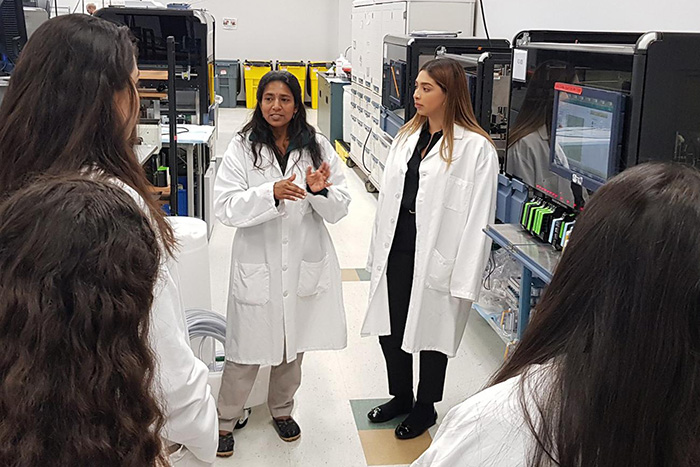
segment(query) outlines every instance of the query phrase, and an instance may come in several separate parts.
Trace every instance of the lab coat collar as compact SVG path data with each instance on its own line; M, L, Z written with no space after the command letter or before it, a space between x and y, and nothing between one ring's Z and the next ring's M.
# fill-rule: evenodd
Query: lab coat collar
M406 140L404 148L405 148L406 164L412 155L420 137L422 129L421 128L409 136ZM462 140L466 135L468 131L467 129L455 123L453 133L455 140ZM424 158L425 159L439 153L442 142L437 142Z
M463 139L465 135L467 130L465 128L455 124L453 128L453 136L454 140L459 140ZM436 143L426 155L423 160L427 159L438 154L442 145L441 139L445 137L443 132L443 135L440 140ZM411 147L415 148L415 144ZM420 132L417 133L420 135ZM417 139L416 142L417 145Z
M538 128L537 132L541 139L545 141L549 141L549 136L547 132L547 128L546 125L542 125L542 126Z

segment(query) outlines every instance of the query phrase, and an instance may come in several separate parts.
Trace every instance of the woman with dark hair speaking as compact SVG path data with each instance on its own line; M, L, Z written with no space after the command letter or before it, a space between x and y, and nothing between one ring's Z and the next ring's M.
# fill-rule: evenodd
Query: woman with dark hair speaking
M596 192L579 219L554 275L516 351L493 378L489 387L454 408L445 418L431 447L414 466L525 466L600 467L615 466L654 467L661 466L688 467L700 465L700 312L700 172L690 167L667 164L645 164L624 171Z
M260 366L272 366L270 380L268 403L277 433L285 442L299 439L301 429L291 416L295 394L301 383L301 363L304 351L342 349L346 344L346 329L339 263L331 239L324 222L335 223L347 215L350 199L338 156L326 138L317 134L307 121L299 83L289 72L270 72L261 79L257 95L257 105L250 121L234 138L225 155L215 183L215 214L224 224L238 228L233 243L227 330L226 361L219 398L220 431L218 456L232 456L234 445L232 433L235 422L243 415L244 405L251 391Z
M0 205L0 383L0 466L31 467L43 465L121 467L126 466L150 467L170 465L159 435L165 421L160 402L155 393L155 358L149 346L150 311L161 260L158 239L147 217L128 194L110 183L72 177L40 181L16 192Z
M38 28L23 50L0 110L0 198L7 196L40 175L69 174L88 174L105 177L129 194L149 217L158 234L159 244L163 254L151 314L150 340L156 359L156 379L165 414L165 423L161 434L176 466L202 466L214 463L218 429L216 407L208 383L208 369L194 354L190 346L180 291L177 265L171 254L176 246L173 232L162 211L150 194L148 181L133 150L138 114L136 50L129 30L98 18L85 15L66 15L49 20ZM77 228L74 235L82 235Z

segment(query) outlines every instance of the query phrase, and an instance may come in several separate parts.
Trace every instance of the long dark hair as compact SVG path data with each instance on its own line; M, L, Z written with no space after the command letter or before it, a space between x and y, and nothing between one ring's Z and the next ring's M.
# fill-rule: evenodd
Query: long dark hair
M531 78L522 104L513 128L508 135L508 146L511 146L526 136L536 131L544 125L549 136L551 132L554 97L554 84L559 81L569 83L575 81L576 71L572 64L557 60L550 60L541 64L534 72Z
M260 81L257 93L257 104L250 120L238 134L242 137L247 137L251 130L257 137L257 141L250 141L255 167L261 169L262 159L260 152L262 147L266 147L275 154L279 155L280 151L275 143L275 139L271 127L262 115L261 104L265 90L268 84L277 81L284 83L290 90L294 99L296 112L288 127L288 136L291 143L296 141L300 147L304 137L309 138L308 142L303 148L308 152L315 168L319 168L323 161L321 149L316 139L316 131L307 121L306 112L301 91L301 87L296 77L287 71L271 71L264 75Z
M149 220L126 193L112 184L74 177L70 178L41 180L15 192L0 205L0 387L0 465L18 467L45 465L82 466L143 466L166 465L159 434L164 422L162 411L153 394L155 360L148 342L150 311L160 261L159 244Z
M87 169L97 169L124 182L137 191L147 205L168 251L174 243L173 233L162 211L149 193L149 184L144 171L137 161L133 148L138 108L138 98L131 76L135 63L136 50L130 30L95 17L75 14L51 19L38 28L22 52L0 110L0 197L6 196L38 175L81 172ZM115 93L126 90L132 105L133 118L125 122L115 104Z
M443 125L444 136L440 148L440 156L448 165L452 162L454 139L454 125L456 124L484 137L493 144L491 137L478 123L475 116L469 92L467 79L464 70L458 62L449 58L441 58L429 61L421 67L421 71L426 71L429 75L438 85L446 95L444 120ZM399 138L406 138L422 128L428 118L416 113L414 117L402 127L399 133Z
M700 298L700 172L685 166L658 163L635 166L612 179L595 194L576 224L569 244L517 350L492 379L493 385L525 372L520 388L521 405L537 442L528 466L550 465L550 458L563 467L629 466L640 467L664 466L687 467L700 465ZM533 364L551 364L551 379L534 376L526 372ZM525 386L534 392L537 410L526 410Z

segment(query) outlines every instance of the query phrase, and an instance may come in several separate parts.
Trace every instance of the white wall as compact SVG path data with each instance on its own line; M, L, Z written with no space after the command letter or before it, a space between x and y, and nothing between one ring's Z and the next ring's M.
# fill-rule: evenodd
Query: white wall
M334 60L351 43L351 20L352 0L189 0L193 8L205 9L215 16L217 23L216 55L218 59L226 60L234 59L328 61ZM81 0L58 0L58 7L69 7L72 12L78 3L78 12L83 12ZM223 18L237 18L239 27L234 30L224 30L222 24ZM99 7L110 5L110 0L84 0L85 4L92 2ZM158 0L162 3L168 3L176 0Z
M244 59L324 61L333 59L337 56L338 42L338 0L200 0L192 2L194 8L205 8L214 15L217 21L216 55L218 59ZM222 24L223 18L237 18L239 27L234 30L224 30Z
M586 1L560 0L483 0L489 33L492 38L507 39L511 41L519 31L530 29L648 32L646 31L684 31L693 32L700 31L700 2L696 0L671 0L664 2L648 0L590 0ZM477 16L476 36L486 37L479 9Z
M345 51L351 44L352 35L351 34L352 8L353 0L334 0L338 2L338 17L337 21L338 35L337 56ZM352 54L349 50L347 54ZM346 58L350 58L347 55Z

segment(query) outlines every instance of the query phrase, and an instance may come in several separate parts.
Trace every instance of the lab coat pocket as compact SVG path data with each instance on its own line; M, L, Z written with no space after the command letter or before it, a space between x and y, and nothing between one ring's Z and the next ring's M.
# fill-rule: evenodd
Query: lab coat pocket
M453 176L450 176L447 183L443 200L443 206L447 209L459 212L464 212L470 204L471 196L473 189L473 183L461 179Z
M437 250L433 250L428 266L426 281L426 287L444 293L449 293L451 278L454 267L455 259L445 259Z
M233 298L238 302L251 305L263 305L268 303L270 294L269 289L270 276L269 272L269 268L267 264L257 264L241 263L237 262L233 272Z
M301 263L297 295L301 297L307 297L317 295L329 289L330 283L329 259L327 254L322 261L316 262L312 262L302 261Z

